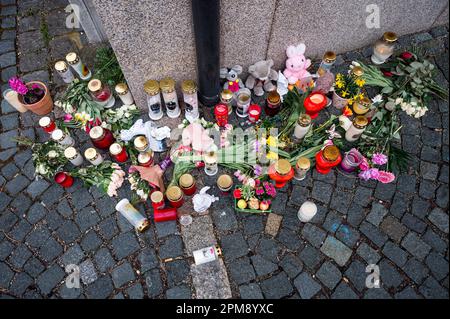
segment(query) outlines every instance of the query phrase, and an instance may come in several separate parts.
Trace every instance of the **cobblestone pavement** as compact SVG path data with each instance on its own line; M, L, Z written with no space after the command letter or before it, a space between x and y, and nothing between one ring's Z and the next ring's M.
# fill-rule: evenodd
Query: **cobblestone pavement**
M35 180L30 150L17 146L10 138L21 135L40 141L48 138L37 126L37 117L29 113L20 115L2 99L0 121L0 298L218 298L222 297L261 298L448 298L449 281L448 220L448 164L449 158L448 103L433 101L427 115L418 121L403 115L402 147L413 156L409 172L398 177L395 183L386 185L360 181L336 172L323 176L313 173L305 181L292 183L280 192L273 206L273 215L265 216L242 215L233 211L231 197L222 197L206 215L194 217L194 222L188 227L181 227L173 222L154 224L145 234L136 234L132 228L114 209L117 199L106 198L95 189L86 189L78 182L67 191L49 181ZM1 35L0 46L0 60L2 91L6 88L5 82L14 74L24 75L25 79L39 79L49 83L54 92L61 84L53 75L49 66L72 48L81 50L86 42L78 30L69 30L64 26L66 0L24 1L0 0ZM415 43L430 50L439 69L439 83L448 86L448 28L439 27L424 33L402 37L399 42L404 46ZM224 259L203 267L192 266L191 251L217 243L222 247ZM301 224L296 217L299 204L309 198L318 203L319 211L311 223ZM68 289L64 283L65 265L78 264L81 275L81 289ZM365 284L367 264L377 264L380 268L381 289L368 289ZM351 60L368 58L371 49L365 49L339 56L337 67L343 71ZM87 136L82 132L76 137L85 150L89 144ZM200 184L215 185L215 178L203 178L196 172ZM119 198L131 196L128 187L122 187ZM150 207L139 205L140 212L150 211ZM211 192L219 194L214 185ZM187 204L186 211L193 211Z

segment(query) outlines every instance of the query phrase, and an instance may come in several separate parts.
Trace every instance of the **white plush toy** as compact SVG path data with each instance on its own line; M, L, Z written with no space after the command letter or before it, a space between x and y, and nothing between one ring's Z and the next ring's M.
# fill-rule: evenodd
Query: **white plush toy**
M199 193L194 196L192 200L193 201L194 209L197 213L202 213L206 211L212 204L214 202L219 200L219 198L212 195L210 195L206 193L210 188L209 186L206 186L201 189Z
M151 149L156 152L161 152L166 150L165 143L163 142L165 139L170 137L170 128L166 126L158 128L156 124L152 121L148 121L144 123L142 119L138 119L129 130L121 130L120 139L124 141L128 141L132 140L136 136L141 135L145 135L149 143Z

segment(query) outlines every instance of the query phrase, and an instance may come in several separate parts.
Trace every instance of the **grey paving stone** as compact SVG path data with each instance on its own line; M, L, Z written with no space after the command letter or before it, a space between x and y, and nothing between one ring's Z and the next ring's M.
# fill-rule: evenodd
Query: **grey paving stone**
M0 261L3 261L8 257L15 247L15 245L11 242L7 240L3 240L1 241L0 242Z
M310 299L316 295L321 289L322 288L320 284L311 277L308 273L304 272L303 272L295 279L294 284L299 293L301 298L304 299Z
M94 265L90 259L88 259L81 263L79 267L80 271L80 277L82 282L86 285L88 285L94 282L98 278L97 275Z
M347 212L353 196L352 193L341 191L335 191L333 194L332 199L330 204L330 208L335 210L343 214L346 214Z
M1 169L1 173L7 180L11 180L19 171L19 168L12 162L7 164Z
M293 254L286 254L280 262L279 264L286 274L292 279L294 279L303 269L303 264L301 260Z
M252 284L245 285L241 285L239 288L240 295L241 299L261 299L265 298L263 297L261 289L258 284L254 283L250 283Z
M22 268L26 261L32 256L32 252L23 244L19 244L16 248L11 254L7 260L11 266L12 266L17 269L18 269Z
M449 264L448 260L447 260L439 254L434 252L432 252L427 256L426 261L426 263L435 278L439 281L443 279L448 275L449 271Z
M380 287L381 288L376 288L368 289L364 295L364 299L392 299L392 298L387 291Z
M362 244L358 247L356 251L358 255L362 257L367 263L368 264L375 264L379 261L381 257L379 253L374 249L365 243L360 243Z
M28 187L27 190L27 194L30 195L31 198L34 199L43 193L50 185L48 182L42 179L41 179L33 181Z
M279 191L276 197L272 203L272 211L275 213L282 214L286 209L286 203L288 202L288 198L287 194L280 192Z
M179 236L172 235L165 238L160 246L159 251L159 255L161 259L172 258L178 257L183 255L184 253L183 246L183 242L180 236Z
M73 213L72 209L69 204L67 200L68 199L63 198L59 203L56 209L57 209L58 213L65 217L70 217Z
M78 244L75 244L66 251L59 259L59 263L64 266L64 267L68 265L73 264L77 265L84 258L84 254L81 248Z
M83 188L76 191L71 194L72 199L72 203L75 208L75 209L80 210L82 209L94 201L92 197L89 193L87 189Z
M387 240L388 240L387 236L383 234L374 226L366 222L363 222L360 227L359 230L373 243L378 247L382 247Z
M353 201L359 205L363 207L367 207L371 202L372 200L373 190L365 187L360 186L356 189Z
M16 53L14 52L9 52L0 55L0 67L3 68L9 67L15 65L16 63ZM10 78L9 77L8 74L6 77ZM1 79L4 80L4 78Z
M336 238L343 242L346 245L351 248L352 247L359 241L360 237L360 235L358 231L350 226L341 224L335 234Z
M247 257L242 257L244 258L237 259L231 262L228 267L230 278L232 280L238 285L246 283L251 281L255 279L256 275L254 269L250 263L250 259Z
M9 290L12 293L17 296L21 296L27 289L28 288L34 284L34 282L32 278L27 274L23 272L18 272L14 277L14 278L11 283Z
M34 278L35 278L47 268L36 258L35 257L31 257L25 264L23 268L25 272L26 272L31 276Z
M325 204L327 204L330 202L331 196L333 192L332 186L328 184L323 182L318 181L314 183L314 184L311 195L312 197L313 198Z
M261 256L259 255L255 255L251 257L251 261L256 272L257 276L261 277L269 274L277 270L278 269L278 265L267 260Z
M445 241L430 228L429 228L422 237L422 239L434 249L439 252L441 253L445 253L448 247L448 240L447 242Z
M183 299L190 299L192 298L192 294L191 290L188 286L184 285L179 285L181 286L177 286L167 289L166 294L166 298L169 299L178 299L176 300Z
M367 215L366 220L372 224L376 226L379 226L384 217L387 215L388 211L386 207L379 203L375 202L372 204L372 208L369 214Z
M428 215L428 212L430 205L427 201L421 199L416 196L413 201L411 209L411 212L413 215L422 219Z
M56 211L52 210L46 215L45 220L45 221L49 228L53 231L59 228L64 222L64 220Z
M379 263L380 279L380 280L383 286L390 288L395 288L399 287L404 280L404 279L401 274L397 271L395 267L388 263L386 259L384 259Z
M176 285L182 282L187 282L190 272L190 267L186 260L175 260L177 261L170 262L165 264L166 271L167 275L167 280L169 287L175 286Z
M261 282L260 285L266 299L279 299L288 296L293 293L293 288L287 276L283 271L277 275L271 277Z
M138 258L140 265L141 272L143 273L151 269L156 268L159 264L159 262L155 252L154 249L150 248L146 248L139 254Z
M397 182L397 189L401 192L407 194L414 194L416 191L416 185L417 179L415 176L411 175L402 175L398 177Z
M402 245L407 251L420 260L424 260L424 259L428 254L431 248L431 247L418 237L415 233L411 232L405 236L405 237L402 242Z
M75 217L75 221L76 223L79 227L82 232L84 232L90 228L96 225L100 220L100 218L95 210L92 206L88 206L79 211L78 211Z
M9 234L9 236L13 239L17 241L22 241L30 231L32 229L32 225L26 221L27 220L22 219L15 225Z
M416 284L420 285L427 276L429 276L429 271L422 262L421 262L414 258L411 258L402 269L406 274L409 278L411 278Z
M104 299L109 297L112 293L114 288L113 287L112 281L109 275L104 275L97 280L89 286L86 289L86 296L90 299Z
M407 232L407 228L394 217L392 216L387 216L382 222L380 226L380 229L391 238L394 242L399 243L400 243L401 239L405 236Z
M145 280L149 298L153 298L163 293L163 284L162 282L160 273L158 269L153 269L151 270L145 274Z
M80 298L81 294L81 288L69 288L64 284L60 286L59 291L59 296L63 299L76 299Z
M94 260L97 266L98 270L102 273L106 272L114 266L115 262L110 252L107 248L102 248L98 250L94 256Z
M231 260L247 255L248 251L248 245L245 240L241 232L238 232L233 234L224 236L221 239L221 247L224 253L225 259Z
M99 213L102 217L106 217L109 216L115 212L116 212L115 206L116 202L112 199L108 197L104 197L95 202L96 207Z
M328 261L324 262L316 274L317 278L326 286L331 290L333 290L340 281L342 277L342 275L339 269L332 263Z
M135 275L132 266L127 262L126 262L112 270L111 274L114 285L117 289L121 287L127 283L134 280L135 279Z
M439 163L441 160L441 154L439 150L428 146L424 146L422 149L421 154L420 156L423 161L425 161L433 163Z
M18 220L17 216L10 212L7 211L1 215L0 218L0 230L7 232L13 227ZM8 203L9 203L11 199L9 198L4 202L6 207ZM2 197L1 194L3 193L0 193L0 201Z
M423 233L425 230L427 226L428 225L418 218L410 214L405 214L402 219L402 223L411 230L412 230L418 233Z
M351 282L356 289L361 292L366 288L366 279L368 275L368 273L366 273L366 266L361 262L357 260L354 260L349 266L345 273L345 275Z
M97 249L102 243L102 241L95 232L94 230L89 230L84 236L81 242L81 246L86 253L88 253Z
M326 255L331 258L335 260L338 265L343 266L347 263L352 254L352 250L346 246L341 242L333 237L329 236L328 236L320 250Z
M423 144L432 147L440 147L442 144L442 133L428 128L422 127L422 133L421 135Z
M71 243L77 239L81 234L81 233L78 227L73 221L69 220L67 220L56 232L56 233L61 240L62 240L67 244Z
M438 188L438 184L432 181L424 180L420 183L419 192L419 196L427 200L431 200L435 198L436 189Z
M123 233L127 232L134 231L134 227L133 226L123 215L119 214L117 214L117 223L121 232Z
M3 82L7 82L10 78L17 75L17 67L15 66L11 66L2 70L1 75L1 79ZM8 57L8 63L10 63L14 62L14 64L16 63L15 60L15 54L14 56ZM8 55L12 53L8 53L4 55ZM2 62L3 61L0 61L0 67ZM16 144L16 142L12 142L14 143L15 146ZM10 131L7 133L12 132L14 131ZM1 136L0 138L0 143L1 141Z
M347 218L347 222L351 225L355 227L359 226L360 223L364 220L365 216L364 208L358 204L357 203L353 203L350 207L348 211Z
M26 73L38 70L45 69L47 65L47 54L46 50L42 50L40 51L31 53L27 53L23 54L19 57L19 68L22 73Z
M19 124L19 118L17 113L12 113L14 114L3 115L0 117L0 121L3 128L3 131L7 131L18 128Z
M303 247L304 246L299 236L294 232L288 229L284 228L282 228L279 232L278 236L277 237L278 241L291 251L296 251Z
M113 239L112 242L113 252L115 256L118 260L120 260L134 253L139 250L140 247L133 233L122 233ZM166 257L160 257L163 258L168 258Z
M350 288L350 286L343 281L341 281L341 282L336 288L332 294L330 299L358 299L358 295Z
M412 287L408 286L401 291L395 294L395 299L421 299L421 296L418 295Z
M327 231L331 233L335 233L344 220L343 215L340 214L334 211L330 211L327 215L325 220L323 224L323 228L327 230Z
M443 288L434 278L430 277L428 277L425 281L419 288L420 293L426 298L429 299L448 299L448 289Z
M238 224L233 210L230 206L226 208L214 209L211 213L213 221L214 221L214 226L220 231L227 231L232 230L236 228Z
M6 191L12 196L16 195L28 186L29 182L27 178L22 175L18 175L13 179L8 182L5 186Z
M58 185L51 185L41 196L41 200L47 207L51 207L54 204L58 202L60 204L67 202L66 199L62 199L62 197L64 193L64 189ZM59 206L61 205L58 205L58 212L59 210Z
M392 183L388 184L386 184L378 183L376 188L375 190L374 197L383 201L387 201L389 202L391 201L396 189L396 185Z
M167 236L176 234L178 232L177 223L176 221L167 221L169 222L155 223L155 225L156 233L159 239Z
M408 254L402 249L391 241L388 241L383 248L382 253L387 257L399 267L403 267L407 261L408 257Z
M0 287L6 289L9 287L10 281L13 278L14 274L14 273L9 267L6 263L0 262L0 274L1 272L2 276L0 276Z
M299 255L300 260L303 262L306 267L312 270L316 268L323 260L324 256L319 250L314 248L310 246L306 246Z
M51 235L51 232L45 224L39 224L27 235L26 240L25 240L28 245L34 248L40 248L48 239Z
M428 218L433 225L435 225L438 229L447 234L449 233L449 218L448 214L444 213L444 211L439 208L434 208L430 213L428 217Z
M244 233L246 236L253 235L255 234L264 232L264 227L263 220L260 216L254 215L244 216L242 223L243 221L243 229Z
M288 204L288 205L300 207L310 196L310 192L307 187L298 185L294 185Z
M141 284L137 283L127 289L126 292L129 298L132 299L143 299L144 297L144 292Z
M62 246L53 238L51 237L40 247L39 254L44 261L49 262L53 261L54 259L63 253L63 249Z
M65 272L58 266L57 265L53 265L45 271L37 278L36 283L40 290L44 295L48 295L63 279L65 275Z
M301 232L303 238L304 238L312 245L317 248L320 248L326 237L326 232L321 229L318 227L310 223L306 223L303 228Z
M436 204L442 208L446 208L448 206L449 196L449 190L448 185L442 185L437 189L436 194L436 201L435 199Z
M40 203L36 203L32 205L27 214L27 218L30 223L34 224L43 219L48 212L48 210Z

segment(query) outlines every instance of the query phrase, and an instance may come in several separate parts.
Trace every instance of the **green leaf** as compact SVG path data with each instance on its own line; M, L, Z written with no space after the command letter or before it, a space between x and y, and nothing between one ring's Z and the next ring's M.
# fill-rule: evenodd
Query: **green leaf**
M381 92L385 94L389 94L393 92L393 88L391 87L384 87Z

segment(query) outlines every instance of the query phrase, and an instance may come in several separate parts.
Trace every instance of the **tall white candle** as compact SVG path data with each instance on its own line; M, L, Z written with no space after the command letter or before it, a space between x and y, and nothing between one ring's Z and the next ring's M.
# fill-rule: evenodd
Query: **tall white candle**
M150 225L148 220L130 203L128 199L123 199L117 203L115 208L124 217L133 225L135 229L141 232L145 231L149 226Z

